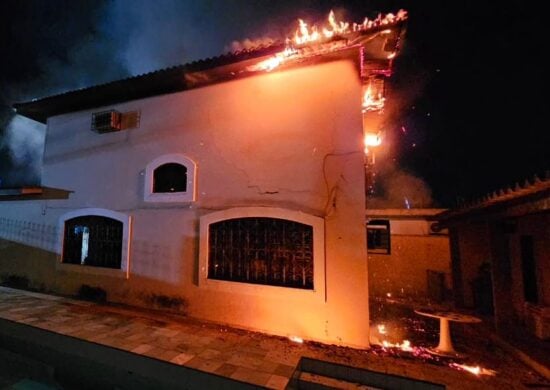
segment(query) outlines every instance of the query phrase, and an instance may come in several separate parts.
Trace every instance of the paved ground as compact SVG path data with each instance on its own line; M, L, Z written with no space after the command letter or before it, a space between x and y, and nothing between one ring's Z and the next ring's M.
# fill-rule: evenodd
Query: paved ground
M306 356L403 376L445 384L448 389L517 389L550 387L550 384L512 356L500 349L483 336L475 332L468 334L459 329L454 346L468 353L469 358L465 363L482 366L496 372L495 376L487 375L478 376L449 366L449 361L426 358L424 353L398 351L391 349L376 348L366 351L315 343L296 344L284 338L230 328L182 317L161 314L157 312L112 305L103 305L0 287L0 317L58 333L109 346L204 371L218 374L269 388L284 388L301 356ZM419 334L427 336L415 338L414 343L433 343L433 334L425 330L434 325L430 323L414 322Z

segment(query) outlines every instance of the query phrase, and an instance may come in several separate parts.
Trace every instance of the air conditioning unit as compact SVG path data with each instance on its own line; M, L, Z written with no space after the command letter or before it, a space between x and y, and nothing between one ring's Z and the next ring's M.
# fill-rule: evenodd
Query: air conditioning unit
M434 223L430 223L429 228L429 233L432 234L442 234L443 227L437 222L432 222Z
M92 114L92 130L99 133L105 133L119 131L121 128L121 113L115 110L111 110L107 111L99 112Z

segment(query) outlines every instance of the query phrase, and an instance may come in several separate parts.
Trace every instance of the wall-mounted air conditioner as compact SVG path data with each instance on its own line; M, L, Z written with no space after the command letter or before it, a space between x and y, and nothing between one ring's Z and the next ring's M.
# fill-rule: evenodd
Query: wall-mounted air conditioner
M118 131L121 129L121 113L115 110L111 110L107 111L99 112L92 114L92 122L91 129L96 132L100 133L104 133Z

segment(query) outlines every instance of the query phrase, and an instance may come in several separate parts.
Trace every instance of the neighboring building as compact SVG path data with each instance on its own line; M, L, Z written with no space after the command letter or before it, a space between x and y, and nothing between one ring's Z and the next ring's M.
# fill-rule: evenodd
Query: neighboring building
M438 214L446 209L367 209L367 240L369 283L369 292L372 297L413 298L418 301L442 302L450 298L451 283L449 237L446 229L440 229L436 220Z
M5 192L0 207L0 275L6 280L26 281L31 288L71 295L81 291L103 291L110 301L182 311L195 317L264 332L365 348L369 338L368 287L364 217L365 191L363 116L373 116L371 124L383 117L369 111L362 101L368 84L380 85L391 72L391 65L402 36L403 16L365 26L349 34L320 43L298 45L290 53L281 45L240 52L16 105L18 113L47 124L42 181L49 188Z
M550 339L550 176L542 180L537 178L521 187L517 184L515 188L496 192L480 201L440 215L441 224L449 228L450 233L454 292L456 305L475 308L480 312L493 316L498 331L505 331L518 325L524 327L541 339Z

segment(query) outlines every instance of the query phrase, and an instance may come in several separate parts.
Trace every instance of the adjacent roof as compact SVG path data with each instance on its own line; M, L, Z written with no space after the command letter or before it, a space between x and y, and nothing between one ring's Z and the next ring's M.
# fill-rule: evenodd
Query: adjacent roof
M385 209L366 209L366 217L371 219L376 218L403 219L414 219L437 220L436 216L448 210L447 209L435 208L423 208L401 209L396 209L389 208Z
M439 220L445 224L471 217L507 214L508 216L550 211L550 170L542 179L536 176L529 180L525 180L523 185L516 183L514 187L510 187L496 191L470 203L466 203L457 208L439 215Z
M13 104L18 114L45 123L48 117L81 110L164 94L177 92L221 82L254 75L264 71L250 71L246 68L285 50L284 43L276 43L269 46L240 51L164 69L124 79L26 102ZM320 52L324 57L333 55L337 50L326 50L326 46L339 42L345 42L344 48L362 48L364 55L363 61L379 61L382 68L389 69L392 60L388 60L388 53L397 51L401 36L404 32L404 22L401 20L394 23L374 27L367 30L335 37L328 42L312 44L305 48L304 58L318 57ZM391 34L387 35L380 34L380 31L391 30ZM308 64L302 60L299 65ZM323 45L325 49L318 50Z
M60 199L68 199L70 194L74 191L48 187L21 187L19 188L0 188L0 201L31 200Z

